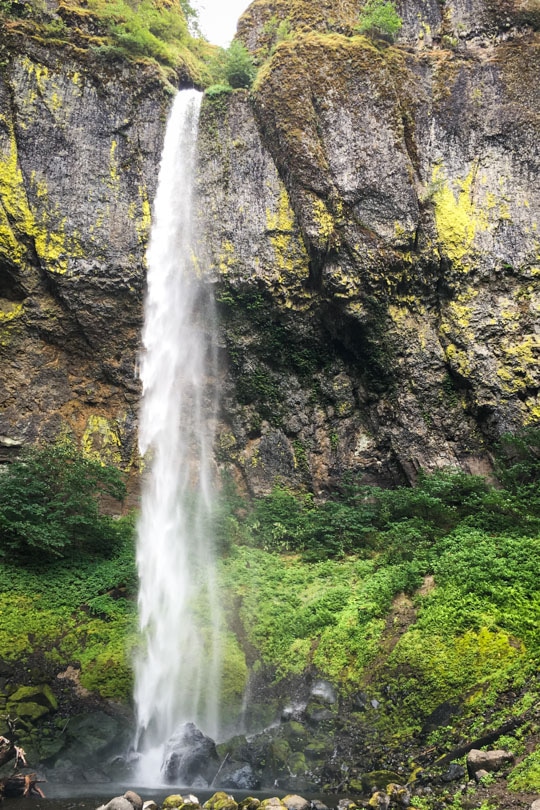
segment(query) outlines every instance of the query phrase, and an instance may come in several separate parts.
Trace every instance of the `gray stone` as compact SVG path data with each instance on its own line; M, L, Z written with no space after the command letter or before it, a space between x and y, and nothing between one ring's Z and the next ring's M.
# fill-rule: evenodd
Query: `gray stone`
M282 799L282 803L290 810L308 810L310 806L310 802L304 798L295 794L289 794Z
M127 799L123 797L116 797L112 799L106 804L99 807L98 810L133 810L133 805Z
M205 735L192 723L183 723L167 742L162 769L163 777L170 783L176 782L180 784L189 785L195 784L195 779L202 780L201 786L210 784L216 773L220 764L214 741Z
M143 801L141 797L135 792L131 790L129 790L124 793L124 797L130 802L135 810L142 810L143 806Z
M491 773L499 770L506 765L514 762L514 755L510 752L503 750L482 751L477 749L472 749L467 756L467 767L469 775L473 779L480 770Z

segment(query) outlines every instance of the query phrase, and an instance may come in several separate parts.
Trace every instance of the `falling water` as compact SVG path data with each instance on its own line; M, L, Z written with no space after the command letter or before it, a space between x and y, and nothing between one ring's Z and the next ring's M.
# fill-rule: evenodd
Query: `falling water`
M150 243L147 254L148 280L141 373L143 387L139 445L147 466L143 488L141 516L138 529L137 563L140 581L139 620L143 646L135 665L135 700L137 716L137 748L140 753L139 774L141 784L158 785L165 743L181 723L193 720L207 735L216 736L218 721L219 648L217 643L219 618L214 586L211 541L211 432L215 400L210 389L215 376L213 313L207 286L200 281L193 253L192 195L200 94L191 90L178 93L167 126L155 202Z

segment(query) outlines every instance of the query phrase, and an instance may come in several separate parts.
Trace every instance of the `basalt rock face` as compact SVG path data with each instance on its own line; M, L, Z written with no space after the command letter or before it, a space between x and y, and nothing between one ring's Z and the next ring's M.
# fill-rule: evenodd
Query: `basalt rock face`
M202 107L198 172L200 264L209 267L218 305L223 366L222 416L216 442L217 462L231 469L247 491L263 492L279 480L325 493L350 470L384 485L413 479L418 469L457 465L472 471L489 472L491 447L501 434L538 420L539 147L540 57L537 0L460 3L421 2L398 5L404 24L395 46L353 34L360 6L357 2L256 0L239 23L239 32L261 65L254 90L208 95ZM144 255L169 95L151 67L99 61L95 56L5 30L0 77L0 351L2 355L0 434L2 458L21 444L69 430L108 459L128 467L134 455L138 389L136 369L144 285ZM288 19L288 33L277 43L280 21Z
M5 456L22 443L33 443L39 436L51 440L67 430L83 440L87 449L97 451L110 460L128 467L134 450L138 390L135 365L141 324L144 281L144 250L150 223L150 206L155 188L166 113L171 100L150 68L138 67L138 73L126 63L106 64L66 46L46 46L30 36L10 34L6 27L0 83L0 350L2 362L0 437Z
M489 472L489 450L501 434L538 420L539 280L538 193L540 106L540 48L533 7L489 4L473 13L457 4L407 9L401 44L390 46L352 35L349 7L337 2L334 23L309 18L310 3L292 3L291 34L277 45L261 67L251 96L241 91L206 99L203 108L199 180L204 238L218 282L217 291L230 374L223 399L225 424L218 438L220 460L234 465L248 489L261 491L277 478L323 491L349 469L381 483L414 478L417 469L454 465L473 472ZM270 18L285 14L283 3L255 1L240 23L239 33L259 57L269 52Z

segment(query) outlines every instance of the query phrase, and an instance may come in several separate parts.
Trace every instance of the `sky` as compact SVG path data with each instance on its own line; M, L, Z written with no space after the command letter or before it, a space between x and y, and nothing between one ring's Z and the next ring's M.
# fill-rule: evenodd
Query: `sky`
M199 22L203 35L212 43L226 48L234 36L238 19L250 4L251 0L196 0L191 4L199 11Z

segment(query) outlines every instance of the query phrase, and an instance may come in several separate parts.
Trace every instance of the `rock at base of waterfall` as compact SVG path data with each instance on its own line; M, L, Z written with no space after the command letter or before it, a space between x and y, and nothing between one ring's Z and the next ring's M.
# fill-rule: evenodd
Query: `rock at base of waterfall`
M229 789L236 789L244 791L257 790L261 788L260 780L257 775L248 763L243 766L228 770L220 775L217 780L221 787Z
M162 769L163 776L168 783L175 783L190 786L194 785L203 786L211 783L219 767L219 760L214 741L205 735L192 723L185 723L180 726L167 743Z

